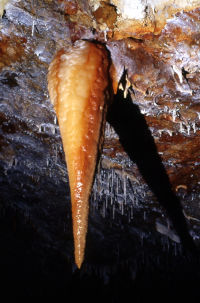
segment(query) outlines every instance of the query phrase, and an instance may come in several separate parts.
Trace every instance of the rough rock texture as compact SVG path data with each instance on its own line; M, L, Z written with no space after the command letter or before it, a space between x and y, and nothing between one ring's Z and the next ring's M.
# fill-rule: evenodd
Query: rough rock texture
M65 11L72 16L71 20L76 20L79 24L80 22L89 24L99 30L104 30L115 39L120 39L132 36L139 38L145 34L153 33L154 34L159 34L169 19L177 13L183 10L188 11L199 7L199 0L133 0L108 0L104 1L100 0L94 0L84 1L80 0L74 1L60 1L64 3ZM87 16L86 18L85 12Z
M133 29L125 35L125 25L119 26L119 19L124 17L121 5L130 1L36 1L25 0L9 2L0 24L0 180L1 198L0 202L1 272L4 281L2 290L9 296L44 296L61 294L67 297L77 288L90 297L89 288L94 288L99 301L107 299L111 302L122 302L131 294L137 303L152 298L160 300L157 289L165 290L165 299L171 300L171 294L190 300L199 296L199 260L194 252L194 244L199 248L200 226L199 198L200 194L200 89L199 37L200 21L200 8L170 13L162 24L157 21L159 30L146 31L140 22L140 32ZM108 114L104 146L91 196L89 225L85 261L79 273L74 268L70 200L67 173L57 120L47 92L47 69L56 51L62 47L67 47L79 39L99 40L107 46L114 66L112 74L115 85L121 79L118 92ZM198 6L198 1L181 1L192 8Z

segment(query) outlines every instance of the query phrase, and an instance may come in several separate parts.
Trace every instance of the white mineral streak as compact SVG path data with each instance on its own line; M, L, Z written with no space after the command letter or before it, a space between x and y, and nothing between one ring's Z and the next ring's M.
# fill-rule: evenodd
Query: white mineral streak
M170 228L169 226L166 226L158 221L157 219L156 222L156 230L160 233L168 237L172 240L177 243L180 243L180 239L178 235L171 229Z
M133 0L111 0L112 5L113 4L117 7L118 13L120 13L123 19L140 19L140 20L145 18L147 13L147 8L151 8L154 12L159 14L159 11L170 8L178 9L182 10L183 9L187 9L191 7L200 5L200 1L198 0Z
M5 9L5 7L9 0L0 0L0 19L2 17L4 9Z
M89 3L92 8L93 11L96 11L100 5L100 2L102 1L96 0L89 0Z
M115 5L116 5L118 11L122 16L122 18L127 19L125 18L132 19L144 19L145 17L145 3L143 3L147 1L141 0L133 0L135 1L129 0L112 0L111 2Z

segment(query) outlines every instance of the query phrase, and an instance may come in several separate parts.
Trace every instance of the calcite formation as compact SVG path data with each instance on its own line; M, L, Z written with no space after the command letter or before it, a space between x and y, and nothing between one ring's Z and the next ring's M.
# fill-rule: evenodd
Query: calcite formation
M102 139L104 132L106 112L111 98L109 91L110 84L109 73L109 60L107 50L101 45L85 41L78 41L75 45L66 52L63 50L59 51L50 66L48 76L48 84L50 96L52 101L58 118L68 171L71 195L75 259L76 264L80 268L84 259L85 245L88 226L89 200L93 183L94 175L97 164L98 153L101 149Z

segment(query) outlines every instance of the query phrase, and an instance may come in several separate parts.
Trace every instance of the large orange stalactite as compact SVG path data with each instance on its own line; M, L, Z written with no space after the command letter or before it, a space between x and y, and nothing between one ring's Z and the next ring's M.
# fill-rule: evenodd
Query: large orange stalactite
M85 246L88 221L89 199L91 189L93 181L101 135L109 96L108 90L109 84L108 70L109 66L109 62L106 49L101 45L84 41L80 41L66 52L63 50L59 51L51 64L49 69L48 80L49 91L51 99L54 105L58 120L64 148L69 177L71 196L74 241L75 251L75 261L79 269L83 261Z

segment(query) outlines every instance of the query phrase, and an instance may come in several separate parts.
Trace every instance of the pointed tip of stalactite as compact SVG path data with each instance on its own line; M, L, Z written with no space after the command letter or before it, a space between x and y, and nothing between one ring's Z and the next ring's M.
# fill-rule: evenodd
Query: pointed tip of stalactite
M80 269L84 260L85 254L86 235L87 234L87 214L85 213L82 214L83 215L82 220L77 220L82 222L78 222L75 220L76 218L77 217L73 218L73 224L74 242L74 254L75 264L77 265L78 269ZM84 217L84 214L86 215L85 219ZM85 208L84 210L86 210Z
M82 265L83 260L76 260L75 262L78 269L80 270L80 269Z
M88 223L88 196L87 199L83 199L83 204L81 208L76 202L76 207L72 212L73 222L73 226L74 246L74 255L75 263L80 270L82 264L84 260L85 252L86 239ZM74 205L74 199L71 200L73 200L72 204ZM75 201L77 202L76 198Z
M79 270L81 267L84 259L84 255L83 251L82 254L79 247L78 249L75 245L75 262Z

